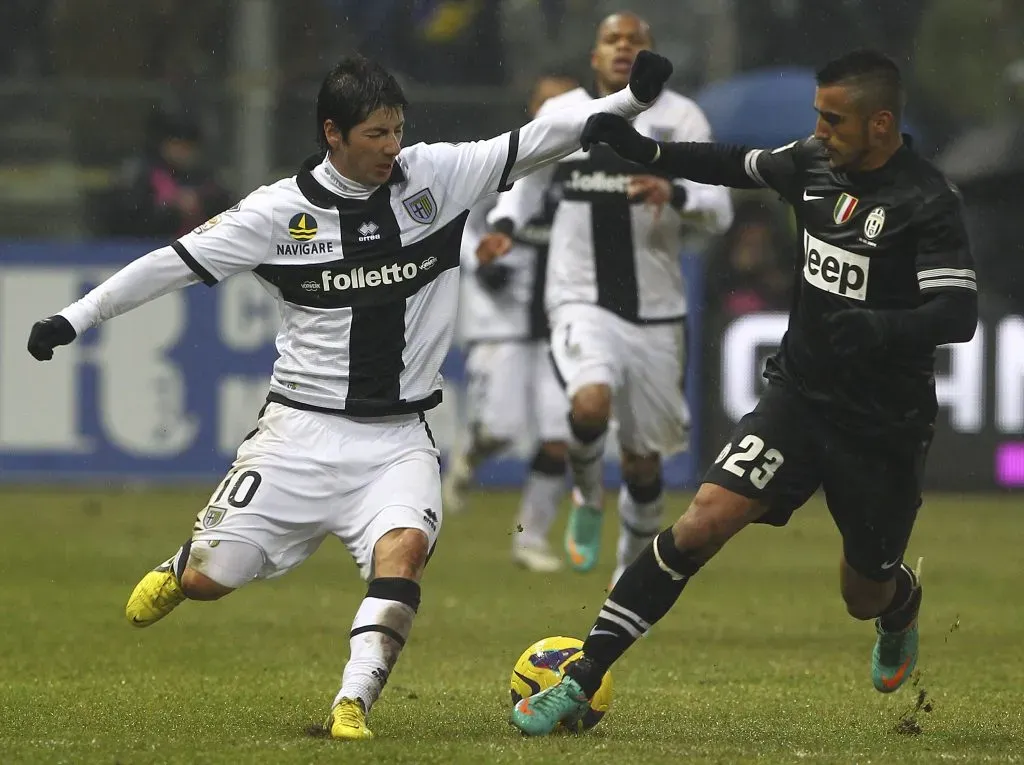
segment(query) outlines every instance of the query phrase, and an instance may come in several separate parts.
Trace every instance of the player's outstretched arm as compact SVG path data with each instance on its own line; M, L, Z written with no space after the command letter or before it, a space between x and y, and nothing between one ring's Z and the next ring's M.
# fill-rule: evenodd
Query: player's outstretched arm
M507 178L511 182L535 170L572 153L578 149L581 133L588 118L595 113L606 112L630 119L644 111L657 99L673 69L669 60L650 51L641 51L634 62L628 87L608 96L543 114L520 129L519 151Z
M612 95L545 113L517 130L488 140L459 144L434 144L430 148L435 157L435 162L452 198L466 208L472 207L480 198L496 191L506 191L517 180L578 150L581 132L588 117L597 112L607 112L631 118L646 110L658 97L672 72L672 65L665 57L643 50L634 62L628 87Z
M28 343L28 351L38 360L43 361L52 359L54 348L71 343L85 330L168 293L199 281L198 277L169 245L149 253L129 264L77 301L56 314L33 324Z
M37 360L50 360L54 348L74 341L85 330L175 290L201 281L210 286L235 273L252 270L265 260L269 252L273 223L274 198L270 189L264 187L255 191L234 207L212 219L168 246L157 249L132 262L79 300L53 316L36 323L29 334L28 350Z
M659 142L640 134L625 119L613 114L596 114L588 119L581 136L581 146L585 150L598 143L607 144L622 157L668 174L705 184L747 189L771 187L786 195L794 186L794 181L800 170L802 158L817 148L812 141L795 142L774 150L764 150L728 144L700 142Z

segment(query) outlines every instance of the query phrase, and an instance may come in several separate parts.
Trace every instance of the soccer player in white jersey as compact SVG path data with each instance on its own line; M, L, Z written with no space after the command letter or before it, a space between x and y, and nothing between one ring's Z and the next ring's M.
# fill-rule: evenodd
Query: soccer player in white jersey
M487 245L494 234L487 234L485 217L494 204L492 196L472 209L462 239L462 297L460 303L460 335L467 345L468 413L464 445L452 456L441 489L446 512L459 511L465 504L465 492L481 462L506 450L521 437L525 427L539 441L521 497L516 529L512 536L512 557L516 563L534 572L552 572L561 568L561 556L552 553L547 537L566 489L566 466L568 401L555 376L549 356L547 319L542 305L548 236L555 203L550 201L532 221L520 231L514 247L498 260ZM533 86L526 113L532 119L545 101L579 86L571 76L557 73L542 75Z
M561 199L552 224L545 299L551 322L551 354L571 399L569 455L575 486L565 545L571 567L588 572L598 561L603 503L602 462L609 421L616 420L623 479L619 494L620 527L614 580L661 528L662 475L661 459L687 447L689 415L682 388L686 349L685 321L687 308L680 263L683 234L691 230L719 233L732 223L732 207L727 189L659 175L601 148L598 154L578 152L515 185L487 216L496 232L513 235L532 217L549 183L560 188ZM541 115L619 92L628 85L630 67L640 51L653 47L651 31L645 20L626 12L611 15L599 25L591 60L595 83L593 95L582 87L548 101L540 111ZM645 135L675 140L710 141L709 123L695 102L666 89L648 110L636 118L635 128Z
M306 160L298 174L255 190L234 207L176 241L134 261L78 301L32 326L27 349L38 360L52 359L54 347L70 343L84 331L173 290L202 281L209 285L248 270L278 299L282 320L268 399L252 434L240 445L235 462L196 519L191 536L178 551L139 582L125 607L128 620L139 627L153 624L186 599L216 600L253 580L281 575L305 560L329 534L341 539L369 586L350 629L350 655L327 722L333 736L344 740L373 737L365 721L408 637L420 600L420 577L434 547L442 518L438 453L422 413L441 402L440 366L449 350L458 304L460 239L469 207L527 174L576 150L587 117L601 111L633 118L657 98L673 67L666 59L653 55L636 60L628 89L598 101L560 110L488 141L401 146L406 101L398 82L380 66L359 56L344 58L325 78L317 97L316 120L320 152Z

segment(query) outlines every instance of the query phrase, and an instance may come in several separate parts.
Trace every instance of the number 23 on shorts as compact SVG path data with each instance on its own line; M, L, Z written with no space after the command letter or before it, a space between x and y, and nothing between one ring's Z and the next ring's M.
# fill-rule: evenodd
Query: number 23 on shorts
M724 462L721 468L740 478L747 477L755 488L763 491L784 462L784 457L777 449L771 448L765 449L765 441L756 435L748 434L742 438L734 452L732 442L726 444L715 460L715 465ZM750 465L758 459L759 465Z

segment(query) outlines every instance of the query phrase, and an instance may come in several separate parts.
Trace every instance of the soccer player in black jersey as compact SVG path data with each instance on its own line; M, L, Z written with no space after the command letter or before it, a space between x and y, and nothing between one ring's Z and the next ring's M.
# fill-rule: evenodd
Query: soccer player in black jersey
M921 583L903 558L921 498L923 468L937 410L933 368L936 345L971 340L977 324L976 279L956 191L932 165L914 153L899 128L904 96L898 67L879 52L855 51L827 64L818 73L814 105L819 117L812 137L770 151L716 144L658 143L635 132L626 120L602 114L592 116L582 134L583 147L605 142L624 157L678 177L740 188L771 187L794 207L802 236L789 325L780 349L765 368L768 385L757 407L739 421L686 512L636 559L609 594L584 645L584 658L572 664L559 685L523 701L513 711L511 722L527 734L541 735L584 712L605 671L675 603L688 581L740 530L753 521L783 526L820 486L843 541L839 584L849 614L858 620L874 619L877 636L872 658L873 684L880 692L892 692L909 679L917 660Z

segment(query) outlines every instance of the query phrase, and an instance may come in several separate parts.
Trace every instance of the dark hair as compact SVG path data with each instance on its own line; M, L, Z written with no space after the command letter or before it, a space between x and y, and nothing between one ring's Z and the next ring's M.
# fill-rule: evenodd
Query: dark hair
M845 54L827 63L816 72L816 81L819 86L836 85L847 85L858 91L858 99L872 111L882 109L891 111L898 125L902 114L905 98L900 70L894 61L883 53L868 49L858 49Z
M316 101L317 143L325 153L329 148L324 131L324 122L329 119L337 126L346 141L351 129L368 118L370 114L380 108L395 109L407 107L408 102L399 83L386 69L377 63L358 54L344 57L326 75L319 90Z

